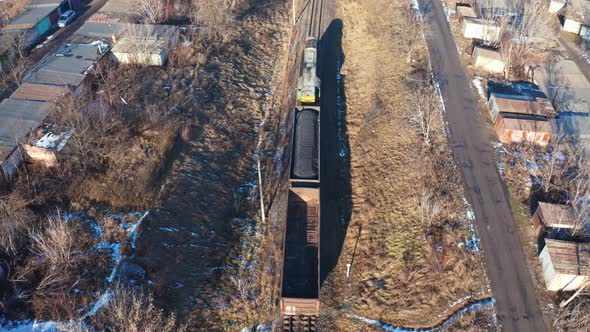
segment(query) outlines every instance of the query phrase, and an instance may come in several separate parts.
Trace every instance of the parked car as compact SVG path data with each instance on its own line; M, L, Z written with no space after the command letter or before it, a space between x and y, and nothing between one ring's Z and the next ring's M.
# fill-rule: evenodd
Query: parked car
M74 20L76 13L72 10L66 10L60 17L58 23L58 27L63 28L67 25L72 21Z

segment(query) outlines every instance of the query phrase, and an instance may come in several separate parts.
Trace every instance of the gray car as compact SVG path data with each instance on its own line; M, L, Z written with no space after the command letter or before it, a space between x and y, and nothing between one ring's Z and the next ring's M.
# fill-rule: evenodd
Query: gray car
M58 23L58 27L62 28L64 27L72 21L73 21L76 15L76 13L72 10L66 10L60 17Z

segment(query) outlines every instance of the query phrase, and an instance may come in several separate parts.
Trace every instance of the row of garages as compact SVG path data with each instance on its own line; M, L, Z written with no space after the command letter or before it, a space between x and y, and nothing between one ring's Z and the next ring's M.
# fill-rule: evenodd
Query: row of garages
M494 79L488 79L486 101L490 117L500 141L505 144L526 142L546 147L553 140L559 139L584 149L585 154L590 156L590 83L573 61L563 59L558 61L528 68L529 82L504 82ZM530 222L539 241L540 259L547 291L570 291L578 289L590 281L590 244L571 240L585 232L583 228L589 216L571 204L565 205L540 202ZM465 4L460 4L455 8L465 38L485 42L497 42L501 36L501 28L496 22L479 18L475 9ZM471 62L476 71L498 76L504 74L505 65L499 50L484 46L473 46ZM555 0L551 2L550 10L554 13L565 13L562 7L558 7ZM487 3L507 3L502 0L492 0Z
M178 26L156 25L142 25L113 22L109 23L87 22L67 40L65 44L56 52L46 57L28 73L19 87L11 96L0 103L0 184L9 182L18 172L19 167L26 158L38 159L47 165L54 165L57 159L55 155L65 144L71 133L53 133L45 120L60 98L67 94L79 95L91 88L93 80L93 68L106 57L125 63L138 63L146 65L162 65L166 62L168 49L178 41L179 31Z
M22 34L25 48L29 48L40 42L44 36L46 36L56 29L59 18L61 14L70 9L75 10L80 9L83 4L83 0L32 0L23 13L1 29L0 30L1 36L4 42L0 44L0 56L11 46L10 40L14 40L17 36Z

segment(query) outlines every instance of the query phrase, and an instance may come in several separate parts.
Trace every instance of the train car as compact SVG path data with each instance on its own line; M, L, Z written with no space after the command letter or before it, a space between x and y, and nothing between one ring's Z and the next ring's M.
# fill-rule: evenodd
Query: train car
M319 159L320 147L319 143L320 131L320 108L316 106L295 107L293 122L291 161L290 181L293 182L319 183L320 179L319 170L320 164Z
M314 331L316 319L319 314L320 306L319 294L320 286L320 179L319 171L320 161L320 108L316 106L300 106L295 108L293 119L292 149L289 181L290 187L288 194L287 221L283 254L284 254L282 275L280 307L284 318L284 331Z
M302 74L298 81L297 100L303 105L319 105L321 82L317 75L318 44L318 39L314 37L310 37L306 40L306 44L304 52L304 65Z

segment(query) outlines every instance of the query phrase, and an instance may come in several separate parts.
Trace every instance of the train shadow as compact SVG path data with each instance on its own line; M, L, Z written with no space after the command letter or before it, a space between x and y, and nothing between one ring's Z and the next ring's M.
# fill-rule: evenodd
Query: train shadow
M320 281L322 285L328 275L336 266L341 252L351 216L352 206L349 143L346 122L346 99L344 87L345 77L339 73L345 58L341 45L343 28L343 21L335 18L320 38L320 55L319 70L321 77L321 143L321 201L322 207L320 237Z

